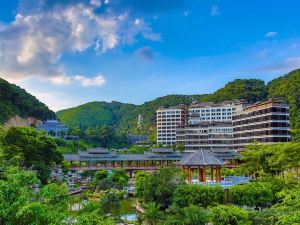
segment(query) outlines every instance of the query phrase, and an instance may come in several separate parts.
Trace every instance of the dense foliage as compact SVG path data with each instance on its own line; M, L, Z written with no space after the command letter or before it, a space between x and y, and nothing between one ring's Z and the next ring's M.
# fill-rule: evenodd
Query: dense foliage
M42 103L33 96L29 94L23 89L0 78L0 124L3 123L12 117L18 115L24 118L29 117L33 117L37 119L44 120L56 117L55 113L49 109L46 105Z
M250 103L254 103L258 101L266 100L267 96L267 88L265 85L264 81L256 79L237 79L233 81L228 83L224 86L224 87L209 95L204 99L207 101L217 102L228 101L237 99L239 100L244 99L246 100Z
M122 115L130 113L136 106L132 104L126 104L114 101L110 103L104 102L92 102L84 104L74 108L64 110L57 112L57 115L62 122L68 126L72 128L76 127L84 130L88 128L93 128L98 126L107 125L111 126L118 125L120 118Z
M138 198L144 203L156 202L157 203L164 207L171 203L173 194L176 189L184 183L184 180L182 176L179 171L173 168L161 168L161 169L150 174L146 172L140 172L136 174L135 181L135 193Z
M224 203L224 190L219 186L213 186L187 185L183 185L176 189L173 196L173 202L176 206L181 208L186 207L190 205L195 205L200 206L206 208L210 205L212 206L217 204L221 204Z
M31 168L38 171L38 177L43 181L41 182L46 183L50 173L50 166L54 163L60 163L63 159L61 154L57 151L57 147L55 142L53 138L46 136L41 132L37 131L33 128L17 127L13 127L6 130L4 129L0 129L0 138L1 136L0 149L2 156L3 164L11 164L22 167L27 168Z
M300 145L299 141L294 143L279 143L271 145L258 144L254 144L246 147L246 148L242 153L241 159L243 163L241 169L245 171L246 174L254 176L265 175L274 175L282 173L286 170L296 170L298 174L298 170L300 165Z

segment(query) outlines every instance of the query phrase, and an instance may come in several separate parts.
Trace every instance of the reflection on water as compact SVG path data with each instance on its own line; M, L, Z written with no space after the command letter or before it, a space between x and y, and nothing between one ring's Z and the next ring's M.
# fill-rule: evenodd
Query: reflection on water
M128 198L120 201L120 209L115 212L118 215L120 215L122 220L129 222L136 221L138 216L138 215L135 208L136 206L136 199L134 198ZM73 203L69 205L71 211L77 211L83 209L84 207L88 202L87 200L81 200L81 201Z
M127 198L129 199L124 199L120 201L121 206L119 210L116 213L120 215L122 219L129 222L132 221L136 221L137 219L137 213L135 208L136 206L136 199L134 198Z
M133 214L128 214L121 216L121 218L122 220L130 222L138 220L137 219L137 214L135 213Z

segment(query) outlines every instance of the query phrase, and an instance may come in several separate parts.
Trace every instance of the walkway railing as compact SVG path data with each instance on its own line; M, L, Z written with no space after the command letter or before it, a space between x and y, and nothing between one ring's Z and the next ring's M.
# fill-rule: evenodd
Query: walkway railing
M70 168L73 170L85 170L83 171L92 170L100 170L104 169L109 170L120 168L126 170L157 170L161 167L159 166L146 166L128 165L124 165L122 166L118 165L112 166L114 165L101 165L97 166L74 166Z
M230 187L235 185L246 184L250 182L251 178L246 176L223 176L221 182L211 181L209 180L205 182L200 182L196 179L194 179L192 180L192 184L198 184L209 185L216 186L214 185L219 185L224 188L226 189Z

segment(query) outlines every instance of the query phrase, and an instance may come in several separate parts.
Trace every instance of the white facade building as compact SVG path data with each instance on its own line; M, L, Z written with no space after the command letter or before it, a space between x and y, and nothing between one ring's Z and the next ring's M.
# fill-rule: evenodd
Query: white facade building
M225 102L218 104L216 104L210 102L206 103L192 104L188 110L188 124L198 124L202 122L228 122L232 121L232 117L235 112L237 103L239 102Z
M176 130L179 125L183 125L186 124L186 109L185 105L179 105L174 107L166 108L160 108L156 111L157 133L157 143L160 143L164 145L171 145L176 144Z

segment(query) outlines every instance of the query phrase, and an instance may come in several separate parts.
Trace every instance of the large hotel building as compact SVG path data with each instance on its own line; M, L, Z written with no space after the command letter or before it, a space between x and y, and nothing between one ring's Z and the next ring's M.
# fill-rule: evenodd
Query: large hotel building
M291 138L290 133L289 106L283 101L276 99L271 99L264 102L260 102L249 106L244 108L237 108L236 112L233 117L234 144L235 148L242 148L246 145L255 142L266 143L285 142L289 142Z
M255 141L264 143L283 142L288 142L290 138L289 111L288 105L283 101L275 99L270 100L252 105L247 104L243 101L224 102L219 104L210 103L192 104L188 109L183 105L167 108L161 108L157 110L157 143L161 143L167 145L179 144L184 146L186 150L198 150L202 149L216 151L230 150L242 148L246 145Z

